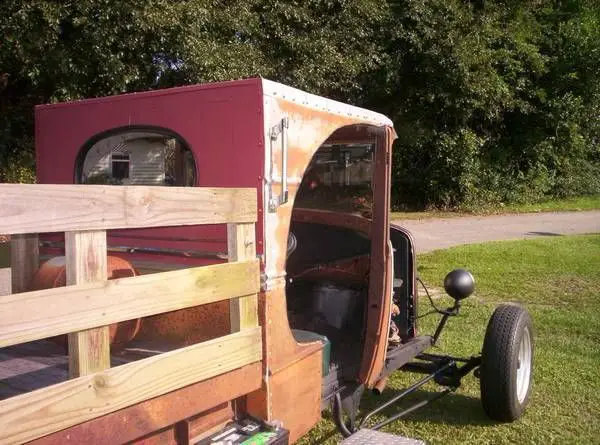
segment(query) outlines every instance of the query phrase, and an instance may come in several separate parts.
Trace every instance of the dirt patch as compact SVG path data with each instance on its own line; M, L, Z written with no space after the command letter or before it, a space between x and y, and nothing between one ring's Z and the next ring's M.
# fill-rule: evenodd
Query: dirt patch
M444 290L444 289L433 287L429 287L428 285L427 289L432 299L439 299L447 295ZM427 298L427 294L424 289L420 286L419 285L418 295L419 293L419 298Z

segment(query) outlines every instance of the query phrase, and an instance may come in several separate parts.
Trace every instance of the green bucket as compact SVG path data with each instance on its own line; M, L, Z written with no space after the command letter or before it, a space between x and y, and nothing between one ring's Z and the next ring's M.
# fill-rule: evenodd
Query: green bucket
M329 374L330 359L331 353L331 344L327 337L320 334L314 332L296 329L292 329L292 333L295 339L299 343L307 343L320 341L323 345L322 360L322 371L324 377Z

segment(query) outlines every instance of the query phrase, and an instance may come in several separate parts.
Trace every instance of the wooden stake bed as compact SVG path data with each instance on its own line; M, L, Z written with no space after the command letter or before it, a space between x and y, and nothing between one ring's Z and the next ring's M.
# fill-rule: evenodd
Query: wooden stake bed
M266 421L282 421L292 444L316 425L321 417L323 368L320 342L298 343L293 336L287 316L286 263L292 215L303 177L323 143L367 141L375 147L372 171L375 213L365 229L370 235L370 284L364 343L358 380L370 387L384 367L391 294L386 275L392 271L388 249L389 163L394 132L392 122L382 115L319 97L263 79L247 79L36 107L36 164L38 185L0 184L0 234L11 235L12 292L0 299L0 351L7 360L0 363L0 444L62 445L135 443L184 445L240 411ZM179 348L134 360L116 355L115 327L140 321L136 339L180 340ZM64 255L65 288L29 287L42 259ZM31 359L23 361L24 348L35 348L53 336L69 337L69 354L42 354L30 349ZM107 247L113 256L126 260L140 272L159 271L155 274L105 278L112 259L106 256ZM130 156L127 174L114 159L122 161L126 150Z
M64 348L54 342L46 340L40 340L0 349L0 400L1 400L69 380L68 370L69 356L65 352ZM177 349L177 345L170 345L165 343L159 344L155 342L139 341L135 340L119 353L110 355L110 363L112 367L118 366Z
M256 194L250 189L186 189L184 196L187 207L181 208L182 190L165 187L133 187L0 184L0 232L13 235L13 293L0 299L0 396L0 444L17 444L50 437L59 432L130 408L260 362L263 355L261 329L258 325L257 294L259 287L259 267L255 257ZM106 229L199 224L228 223L229 263L107 281L107 258ZM111 355L108 328L109 324L230 299L231 334L178 348L132 343L121 353ZM65 231L66 287L28 292L27 284L38 265L37 232ZM69 334L69 354L44 338L62 334ZM47 210L41 213L31 200L44 204ZM206 408L229 402L231 398L225 398ZM252 383L249 392L258 389L261 385ZM120 434L116 442L128 441Z

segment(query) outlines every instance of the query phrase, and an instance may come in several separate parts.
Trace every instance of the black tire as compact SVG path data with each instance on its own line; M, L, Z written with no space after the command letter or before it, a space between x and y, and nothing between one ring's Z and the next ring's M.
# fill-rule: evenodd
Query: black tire
M524 308L514 305L502 305L497 307L489 321L484 340L480 370L480 380L481 398L484 410L491 419L504 422L511 422L521 417L525 410L529 401L533 377L533 360L534 344L532 323L530 315ZM520 363L519 354L524 362Z

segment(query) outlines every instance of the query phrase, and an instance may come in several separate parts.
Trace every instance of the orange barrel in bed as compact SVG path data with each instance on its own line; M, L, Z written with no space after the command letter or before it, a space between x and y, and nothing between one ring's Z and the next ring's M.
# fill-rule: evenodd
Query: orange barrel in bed
M36 272L32 281L31 290L38 290L66 286L66 265L64 256L58 256L50 259L43 263ZM141 327L141 318L109 325L111 351L117 351L123 348L127 343L135 338ZM115 256L107 256L107 280L120 278L131 277L138 275L137 271L129 261ZM67 335L52 338L53 341L66 347L67 345Z

